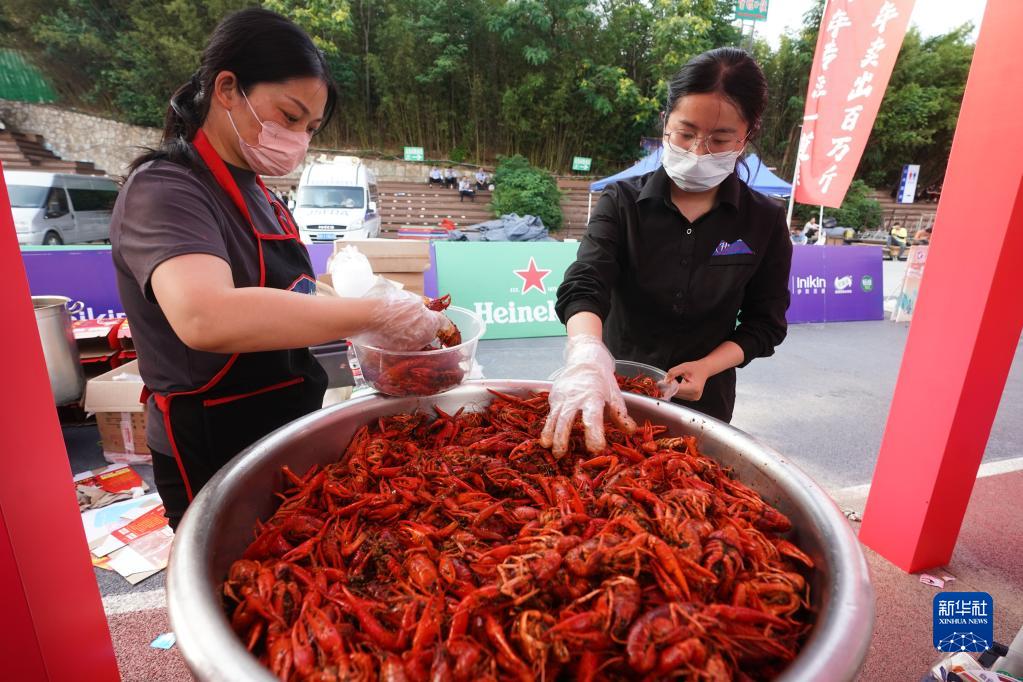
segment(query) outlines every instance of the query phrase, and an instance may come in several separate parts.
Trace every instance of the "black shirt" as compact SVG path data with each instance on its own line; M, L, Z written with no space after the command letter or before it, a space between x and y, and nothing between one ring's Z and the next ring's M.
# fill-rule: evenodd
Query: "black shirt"
M692 223L671 203L671 181L662 167L654 172L607 186L596 206L574 263L568 270L558 291L557 312L563 323L580 311L592 312L604 320L604 342L616 359L643 362L663 369L702 358L727 339L742 347L745 367L753 358L770 356L787 334L785 314L790 301L788 282L792 252L783 206L750 188L733 173L719 187L714 208ZM689 406L729 422L735 400L735 372L733 368L707 380L702 400Z

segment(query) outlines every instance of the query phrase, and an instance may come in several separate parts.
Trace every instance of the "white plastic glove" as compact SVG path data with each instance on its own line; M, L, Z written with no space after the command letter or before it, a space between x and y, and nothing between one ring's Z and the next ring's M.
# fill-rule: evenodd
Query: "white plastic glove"
M550 412L541 435L541 446L552 447L555 458L566 454L575 417L581 411L587 449L592 452L600 452L606 448L604 429L604 406L609 406L612 423L631 434L636 428L636 424L628 415L622 395L614 375L614 359L598 337L581 334L569 338L565 352L565 366L563 372L555 381L549 396Z
M363 331L351 337L358 344L371 345L385 350L408 351L420 350L435 340L439 331L451 323L444 313L430 310L425 306L423 297L411 292L391 287L377 296L371 296L375 304L372 315Z

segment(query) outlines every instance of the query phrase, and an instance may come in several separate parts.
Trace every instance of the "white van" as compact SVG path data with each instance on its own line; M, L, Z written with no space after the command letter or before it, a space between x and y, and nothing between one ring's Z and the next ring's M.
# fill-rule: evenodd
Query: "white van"
M118 186L111 178L47 172L4 170L4 177L11 203L15 227L19 243L29 245L55 245L109 240L109 231L112 209L117 198Z
M375 175L358 157L334 156L331 160L322 155L317 161L305 167L302 173L293 214L299 226L302 239L305 243L332 242L338 239L365 239L379 236L381 220L378 210L378 193Z

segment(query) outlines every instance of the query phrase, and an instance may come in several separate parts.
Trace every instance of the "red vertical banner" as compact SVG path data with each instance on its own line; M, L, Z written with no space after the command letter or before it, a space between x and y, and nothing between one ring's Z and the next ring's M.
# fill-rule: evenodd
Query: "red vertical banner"
M840 206L859 163L878 111L904 37L913 6L913 0L828 0L821 25L807 93L794 182L794 198L797 202L836 208Z
M106 619L90 557L31 302L29 288L17 240L10 203L0 164L0 316L6 327L0 350L9 361L4 366L5 396L0 413L0 612L0 657L3 667L0 680L110 682L120 679Z
M1023 25L1023 3L1018 0L988 0L969 72L924 270L859 536L862 542L908 573L949 565L1023 328L1023 309L1018 296L1023 283L1023 138L992 122L993 113L1023 110L1023 76L1018 68L1019 27ZM1019 528L1004 527L1005 546L1019 546ZM982 520L990 528L1005 526L1009 515ZM1004 505L1019 505L1019 492ZM983 226L983 238L978 239L977 225Z

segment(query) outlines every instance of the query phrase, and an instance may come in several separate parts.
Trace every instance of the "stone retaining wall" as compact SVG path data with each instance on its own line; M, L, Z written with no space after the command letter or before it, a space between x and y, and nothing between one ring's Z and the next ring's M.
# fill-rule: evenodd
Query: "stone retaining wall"
M109 175L117 176L125 174L130 163L140 152L141 147L158 145L161 131L157 129L126 124L52 105L29 103L0 99L0 119L7 128L17 131L42 135L55 154L66 160L77 161L90 161Z

